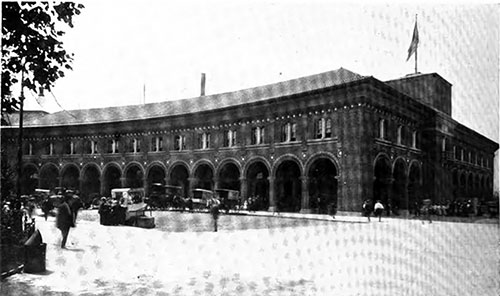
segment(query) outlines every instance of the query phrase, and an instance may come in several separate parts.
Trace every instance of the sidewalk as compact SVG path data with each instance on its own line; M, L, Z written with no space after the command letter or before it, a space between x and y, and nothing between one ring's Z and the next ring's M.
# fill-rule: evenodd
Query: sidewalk
M293 227L191 232L172 232L123 226L103 226L97 221L78 220L76 228L71 229L66 250L60 249L60 232L55 227L55 219L51 216L47 222L40 216L35 220L47 246L46 272L42 274L16 274L1 282L0 295L255 295L383 295L437 295L445 291L449 295L496 295L500 285L498 279L498 226L472 223L424 223L420 221L383 217L382 222L367 223L366 218L359 216L336 216L335 220L328 215L279 213L282 218L329 220L334 223L308 223L304 226ZM257 212L248 215L269 216L273 213ZM193 215L197 220L203 215ZM481 254L474 257L470 254Z

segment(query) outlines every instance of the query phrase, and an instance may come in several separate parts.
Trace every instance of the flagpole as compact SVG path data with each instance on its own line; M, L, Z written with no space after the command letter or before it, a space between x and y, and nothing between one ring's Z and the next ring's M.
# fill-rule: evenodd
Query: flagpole
M418 72L417 64L418 48L418 44L417 42L415 49L415 74L419 73ZM415 20L415 26L417 26L417 15L416 13Z

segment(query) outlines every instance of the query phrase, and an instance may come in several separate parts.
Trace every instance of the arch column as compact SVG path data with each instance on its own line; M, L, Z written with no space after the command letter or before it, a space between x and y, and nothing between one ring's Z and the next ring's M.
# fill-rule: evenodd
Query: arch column
M121 187L124 188L125 188L127 184L126 183L127 178L122 175L122 177L120 177Z
M312 213L312 211L309 207L309 199L310 199L308 187L309 179L307 176L301 176L300 179L302 184L301 189L301 206L300 213Z
M143 187L145 195L149 195L149 190L147 174L145 173L144 172L142 180L143 182Z
M78 179L78 186L79 194L80 196L83 191L83 177L80 176Z
M247 192L248 188L247 179L243 177L240 177L240 198L244 200L247 198Z
M191 178L188 178L189 184L189 190L188 194L191 195L195 185L197 181L197 178L193 177L189 177Z
M214 185L214 190L216 189L220 189L220 179L218 177L214 177L213 179Z
M99 178L100 180L100 195L104 195L104 194L106 190L105 175L103 174L105 173L101 174Z
M275 193L275 178L273 177L268 177L269 185L269 207L268 211L273 212L277 210L276 198Z

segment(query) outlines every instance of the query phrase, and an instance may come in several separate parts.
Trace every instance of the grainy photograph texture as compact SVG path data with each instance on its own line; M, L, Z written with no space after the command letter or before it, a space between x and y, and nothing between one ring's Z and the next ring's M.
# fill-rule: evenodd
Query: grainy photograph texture
M479 295L500 295L500 248L498 192L500 11L498 4L454 4L340 3L325 1L125 1L82 2L2 2L1 231L1 295Z

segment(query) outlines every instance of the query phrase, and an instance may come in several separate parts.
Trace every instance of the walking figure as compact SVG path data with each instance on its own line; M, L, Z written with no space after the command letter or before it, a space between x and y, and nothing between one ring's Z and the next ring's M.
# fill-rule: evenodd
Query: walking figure
M218 228L219 209L220 205L220 201L214 197L212 197L212 198L208 200L208 205L213 221L214 228L214 232L217 232Z
M367 216L368 222L372 221L370 219L371 214L373 210L373 206L372 205L371 200L368 199L364 201L362 206L363 212L363 214L366 218Z
M431 216L431 203L432 203L430 199L425 199L424 201L423 199L423 204L422 211L423 217L424 217L430 222L428 223L432 223ZM422 222L423 223L424 223L423 219Z
M375 216L379 218L379 222L381 222L381 217L384 210L384 206L382 204L380 200L377 200L377 201L374 206L374 212Z
M56 227L61 230L62 238L61 244L61 248L65 248L66 243L70 228L75 226L74 221L74 217L72 212L68 203L71 196L65 195L63 201L58 208L56 219Z

